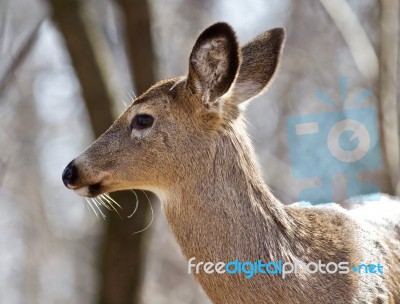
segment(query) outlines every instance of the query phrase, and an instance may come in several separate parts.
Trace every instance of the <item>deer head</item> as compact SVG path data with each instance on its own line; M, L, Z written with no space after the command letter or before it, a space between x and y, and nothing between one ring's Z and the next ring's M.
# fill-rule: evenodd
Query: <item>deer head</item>
M169 192L175 184L190 177L192 173L203 172L212 164L210 150L227 127L234 125L240 119L241 111L240 104L258 95L266 88L276 71L284 39L284 29L278 28L265 32L241 48L231 27L225 23L216 23L204 31L198 38L189 57L189 70L186 76L162 81L154 85L146 92L137 98L103 135L98 138L87 150L67 165L62 176L65 186L81 195L91 197L107 192L134 188L153 191L161 198Z

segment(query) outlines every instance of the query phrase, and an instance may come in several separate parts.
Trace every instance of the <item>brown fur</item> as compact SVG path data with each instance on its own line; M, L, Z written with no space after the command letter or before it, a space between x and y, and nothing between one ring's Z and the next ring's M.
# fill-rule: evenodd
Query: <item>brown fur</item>
M237 44L234 32L227 24L218 23L205 31L197 41L190 57L188 76L160 82L136 99L107 132L74 161L77 171L76 179L68 185L82 195L95 196L102 193L125 189L138 188L153 191L160 197L169 224L186 258L196 257L196 261L228 262L232 260L251 261L292 260L333 262L348 261L352 265L360 263L380 263L384 265L384 275L334 274L292 274L283 279L279 276L256 275L248 281L241 275L199 273L196 278L212 301L218 303L400 303L400 274L397 268L400 261L400 205L386 197L374 207L381 211L386 205L390 211L380 221L356 218L362 208L351 213L340 208L283 206L272 194L264 182L245 128L242 113L238 105L262 92L276 71L284 39L284 29L275 29L261 35L240 49ZM130 130L130 122L140 112L155 117L153 127L142 130Z

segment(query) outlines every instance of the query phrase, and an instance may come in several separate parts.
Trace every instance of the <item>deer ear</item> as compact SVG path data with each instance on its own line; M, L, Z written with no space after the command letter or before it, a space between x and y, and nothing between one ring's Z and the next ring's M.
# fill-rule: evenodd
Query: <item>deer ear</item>
M189 63L189 70L187 83L189 88L194 94L199 96L204 103L213 103L221 96L227 92L233 83L240 63L239 48L234 31L227 23L216 23L205 30L198 38L191 52Z
M273 77L277 69L281 53L283 48L285 36L285 32L283 28L275 28L260 35L253 40L249 42L241 48L242 58L242 62L239 69L238 75L232 90L232 94L230 99L233 103L238 104L251 99L263 92Z

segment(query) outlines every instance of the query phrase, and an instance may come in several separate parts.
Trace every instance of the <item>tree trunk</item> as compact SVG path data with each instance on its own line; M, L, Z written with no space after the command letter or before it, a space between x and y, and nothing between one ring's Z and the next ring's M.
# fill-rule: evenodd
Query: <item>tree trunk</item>
M107 214L107 220L100 250L100 271L98 297L97 302L106 304L113 303L139 303L138 295L144 263L146 233L133 234L147 226L149 210L146 197L138 192L140 202L138 210L131 220L127 217L133 209L136 200L134 194L129 192L120 192L113 194L114 199L122 206L121 219L115 214ZM53 17L63 36L78 78L80 82L82 91L94 133L96 137L100 136L112 123L114 119L112 115L113 101L99 62L96 56L96 50L91 42L88 26L83 14L78 0L47 0L53 11ZM137 92L142 92L154 82L154 75L152 68L154 59L150 33L150 18L146 1L121 1L124 11L128 26L127 37L133 76Z
M151 19L149 7L147 0L116 0L120 7L124 18L126 42L130 66L131 74L134 79L133 85L136 89L136 94L139 95L146 91L155 81L156 58L154 52L151 33Z
M398 0L381 0L381 48L380 61L381 65L380 72L380 113L382 122L383 140L386 165L389 174L391 178L393 194L400 195L400 152L398 112L397 103L397 72L399 33L399 4Z

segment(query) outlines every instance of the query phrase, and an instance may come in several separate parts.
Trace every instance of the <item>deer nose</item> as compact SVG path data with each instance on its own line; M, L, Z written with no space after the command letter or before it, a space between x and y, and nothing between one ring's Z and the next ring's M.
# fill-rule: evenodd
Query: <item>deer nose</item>
M77 170L73 160L66 166L62 174L62 179L64 184L68 189L69 187L67 186L71 184L76 180L77 174Z

